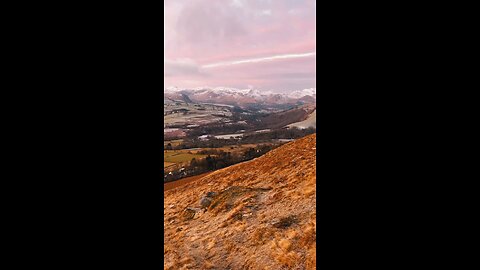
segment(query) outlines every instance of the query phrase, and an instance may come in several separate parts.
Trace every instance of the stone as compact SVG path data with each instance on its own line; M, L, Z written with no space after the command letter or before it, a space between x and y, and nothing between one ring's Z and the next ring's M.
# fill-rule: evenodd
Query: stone
M209 197L205 196L201 198L200 203L201 208L206 208L211 205L212 199Z
M212 198L218 194L215 192L207 192L206 197L208 197Z

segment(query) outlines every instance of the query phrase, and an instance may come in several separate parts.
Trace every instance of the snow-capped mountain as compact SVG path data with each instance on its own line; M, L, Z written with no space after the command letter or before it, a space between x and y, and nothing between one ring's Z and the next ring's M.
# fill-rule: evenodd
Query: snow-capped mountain
M262 91L255 89L241 89L221 87L214 88L202 87L190 89L185 89L174 87L169 87L164 89L164 94L166 98L184 100L186 95L191 101L195 102L214 103L234 105L240 106L246 104L285 104L308 103L315 103L316 99L316 88L306 89L291 92L286 94L276 93L269 91Z
M316 88L309 88L311 89L306 89L294 91L288 95L289 97L294 98L298 98L298 99L302 98L306 96L310 96L314 98L316 98Z

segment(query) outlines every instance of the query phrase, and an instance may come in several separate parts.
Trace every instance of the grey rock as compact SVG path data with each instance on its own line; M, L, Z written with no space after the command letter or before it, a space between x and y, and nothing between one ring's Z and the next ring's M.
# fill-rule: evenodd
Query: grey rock
M209 197L205 196L201 198L200 203L201 208L207 208L211 203L212 199Z
M212 198L218 194L215 192L207 192L206 197Z

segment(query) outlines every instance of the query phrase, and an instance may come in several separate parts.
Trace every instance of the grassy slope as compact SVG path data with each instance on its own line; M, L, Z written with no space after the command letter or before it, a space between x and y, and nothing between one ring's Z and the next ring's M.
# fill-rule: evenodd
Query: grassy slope
M212 172L208 172L200 175L184 178L176 181L165 183L164 184L164 191L165 191L176 188L183 185L190 183L199 179L206 176Z
M164 255L165 262L164 269L315 269L316 233L315 227L316 217L315 201L316 191L315 185L316 135L311 135L278 148L257 159L217 171L188 184L164 192L164 226L165 230ZM210 207L205 211L188 210L189 207L199 207L199 200L206 193L211 191L218 192Z

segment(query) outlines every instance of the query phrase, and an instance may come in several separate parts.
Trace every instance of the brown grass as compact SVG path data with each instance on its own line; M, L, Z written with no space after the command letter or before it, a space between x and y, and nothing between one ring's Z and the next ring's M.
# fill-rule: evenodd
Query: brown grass
M164 269L315 269L316 263L315 254L316 250L315 207L316 195L315 182L316 136L312 135L280 147L259 158L214 172L206 176L165 191L164 195L165 213L164 220L165 236ZM199 210L199 200L208 192L217 192L208 208Z
M176 181L165 183L164 184L164 191L167 191L192 182L202 178L203 177L204 177L211 173L212 172L207 172L209 173L206 173L195 176L184 178Z

